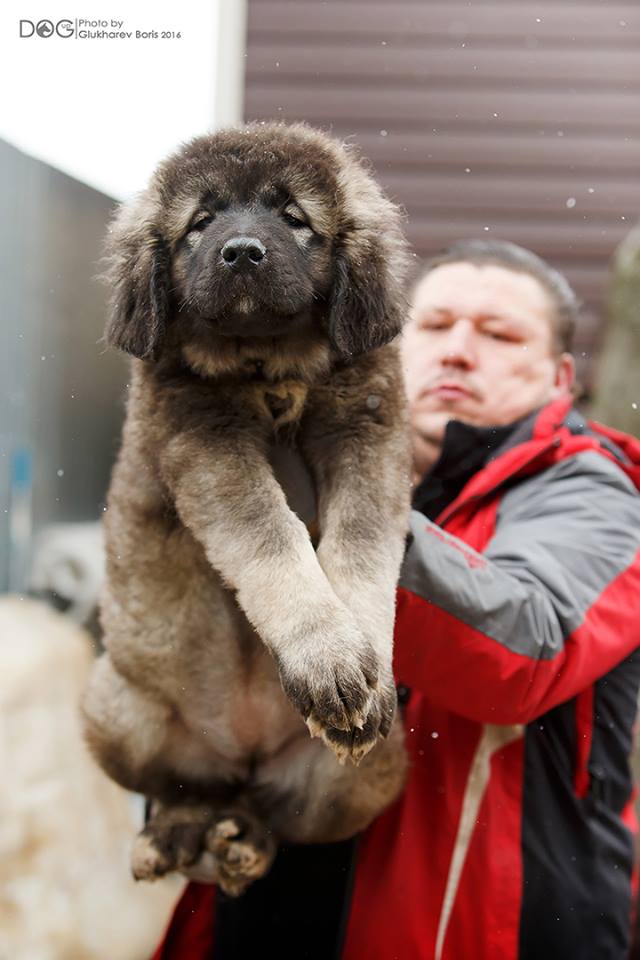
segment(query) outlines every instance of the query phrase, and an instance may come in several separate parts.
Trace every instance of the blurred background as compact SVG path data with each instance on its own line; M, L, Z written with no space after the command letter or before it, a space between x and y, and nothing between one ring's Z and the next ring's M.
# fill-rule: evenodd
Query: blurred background
M159 159L191 136L244 120L306 120L361 148L388 192L407 211L406 229L418 262L457 238L483 236L513 240L535 251L565 273L584 303L575 349L587 412L635 435L639 434L640 260L640 6L613 0L398 0L245 0L168 3L133 0L117 15L101 0L20 3L12 0L0 12L0 60L6 94L0 112L0 391L0 693L18 717L37 685L27 678L57 670L46 635L64 636L64 624L78 624L68 638L81 686L89 635L99 644L94 605L102 576L100 517L122 422L128 372L125 358L105 352L101 342L106 292L95 279L108 219L116 203L142 189ZM24 819L24 809L39 811L53 794L65 808L59 780L70 751L58 749L49 721L46 756L22 773L22 794L0 799L0 821L10 811L15 825L0 834L0 916L14 916L14 927L0 919L0 954L17 958L81 957L143 958L158 935L178 890L136 893L140 938L102 949L85 938L76 948L59 931L91 929L75 910L63 911L64 896L72 900L74 877L59 885L58 935L48 930L21 952L30 895L51 896L52 882L37 885L34 872L55 868L27 857L38 817ZM113 803L103 823L119 818L125 839L140 811L108 786L96 790ZM24 752L42 749L38 725L20 722L21 737L7 742L8 755L20 770ZM95 848L86 867L105 888L104 857ZM111 892L126 872L126 853L119 854L108 882ZM62 841L55 869L59 878L66 847ZM57 708L41 690L49 719ZM42 850L51 846L51 834L38 835ZM101 35L131 31L131 38Z

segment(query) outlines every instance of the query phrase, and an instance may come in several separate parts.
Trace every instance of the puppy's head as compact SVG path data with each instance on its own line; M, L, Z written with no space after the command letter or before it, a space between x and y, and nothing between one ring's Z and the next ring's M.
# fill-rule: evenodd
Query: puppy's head
M327 340L335 353L349 358L390 341L400 330L405 308L402 292L407 257L397 212L359 161L336 142L307 126L255 125L196 138L158 167L146 191L118 210L108 235L106 278L113 288L105 340L141 359L156 359L164 349L189 346L215 351L223 339L237 338L286 346L288 335L304 333Z

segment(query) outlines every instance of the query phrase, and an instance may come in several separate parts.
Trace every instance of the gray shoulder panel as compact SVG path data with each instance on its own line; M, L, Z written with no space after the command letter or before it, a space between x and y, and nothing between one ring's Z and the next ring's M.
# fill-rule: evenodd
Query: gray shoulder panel
M495 533L482 556L414 511L411 517L412 543L406 555L400 585L430 601L469 626L522 655L538 658L552 658L609 584L632 563L640 546L640 498L634 486L619 467L596 452L586 452L565 460L539 474L518 483L504 495L499 508Z

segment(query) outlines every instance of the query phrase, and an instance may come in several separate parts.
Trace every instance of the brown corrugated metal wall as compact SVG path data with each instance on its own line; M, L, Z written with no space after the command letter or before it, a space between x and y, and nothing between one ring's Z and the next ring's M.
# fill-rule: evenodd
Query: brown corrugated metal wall
M408 210L408 236L419 256L426 256L455 238L486 235L509 239L528 246L564 270L587 305L576 344L583 380L590 381L590 362L600 340L609 256L640 213L640 4L590 0L541 0L537 3L488 0L436 2L426 0L249 0L245 116L249 119L303 119L359 144L390 194Z

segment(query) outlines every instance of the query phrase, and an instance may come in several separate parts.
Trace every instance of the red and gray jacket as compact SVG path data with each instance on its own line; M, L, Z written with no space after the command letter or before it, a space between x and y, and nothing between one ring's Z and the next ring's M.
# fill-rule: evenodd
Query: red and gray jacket
M619 433L584 421L559 400L516 428L507 444L476 473L434 522L412 510L411 536L401 576L396 626L396 678L405 690L404 720L412 770L403 796L360 837L340 955L345 960L621 960L629 951L633 849L632 785L629 762L640 674L640 443ZM203 960L215 954L213 942L213 889L191 885L180 903L158 960Z

